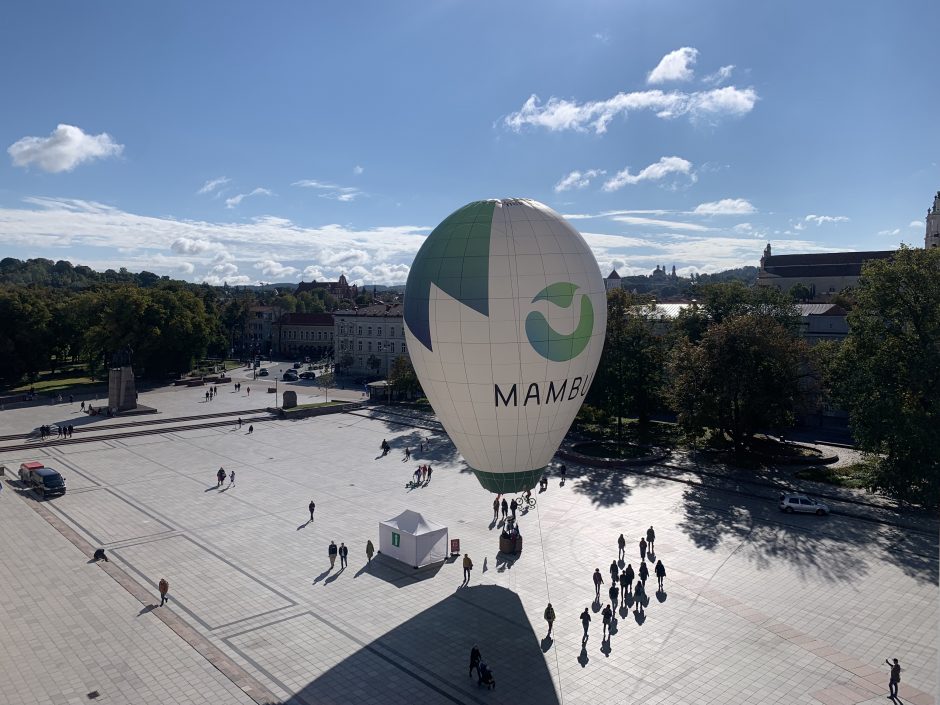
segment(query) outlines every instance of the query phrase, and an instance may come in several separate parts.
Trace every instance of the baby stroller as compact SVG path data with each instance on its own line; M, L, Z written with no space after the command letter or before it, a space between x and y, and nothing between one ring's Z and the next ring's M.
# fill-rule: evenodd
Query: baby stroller
M493 673L485 663L481 663L478 668L479 677L478 682L478 686L482 685L487 687L489 689L495 689L495 678Z

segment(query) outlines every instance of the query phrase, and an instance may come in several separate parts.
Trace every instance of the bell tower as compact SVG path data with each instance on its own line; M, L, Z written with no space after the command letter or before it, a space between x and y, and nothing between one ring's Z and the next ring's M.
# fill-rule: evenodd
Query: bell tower
M932 208L928 210L926 221L925 249L940 247L940 191L937 191Z

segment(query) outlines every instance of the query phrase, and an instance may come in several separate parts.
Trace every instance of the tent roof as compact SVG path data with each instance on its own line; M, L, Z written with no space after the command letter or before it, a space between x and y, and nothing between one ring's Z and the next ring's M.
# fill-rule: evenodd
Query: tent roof
M390 519L380 522L384 525L399 529L400 531L414 535L430 533L446 528L446 527L425 519L420 513L409 510L405 510L399 515Z

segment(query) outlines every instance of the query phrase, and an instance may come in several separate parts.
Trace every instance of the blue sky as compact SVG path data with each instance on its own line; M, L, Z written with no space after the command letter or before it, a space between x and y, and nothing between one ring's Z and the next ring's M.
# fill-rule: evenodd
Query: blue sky
M937 2L869 3L638 2L583 0L576 2L301 2L21 3L4 7L0 35L3 88L0 115L0 240L3 256L65 259L99 268L127 266L196 281L240 283L347 277L368 283L404 283L411 260L427 233L454 209L473 199L510 196L535 198L566 214L591 243L603 271L646 273L660 263L687 273L756 264L768 240L776 253L893 248L901 241L923 246L924 214L940 184L936 132L940 103L933 31L940 19Z

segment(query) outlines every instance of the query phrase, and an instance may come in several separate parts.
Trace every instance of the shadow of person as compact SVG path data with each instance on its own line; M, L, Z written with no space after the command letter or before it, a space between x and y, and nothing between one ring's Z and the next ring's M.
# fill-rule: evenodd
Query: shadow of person
M332 569L327 569L314 579L313 583L311 584L316 584L325 578L330 573Z
M484 561L481 572L483 573L487 572L488 568L488 557L484 556Z
M559 487L564 487L565 485L565 481L563 478L559 483Z
M151 604L142 608L138 613L138 617L151 612L156 609L157 605Z
M618 559L617 564L620 570L623 570L625 566L625 561L621 558L622 559Z
M327 585L335 581L340 576L344 569L341 569L334 574L326 578L323 582L324 585Z
M611 652L610 641L609 635L607 638L602 640L600 650L605 656L605 657L609 658Z
M493 530L497 525L497 520L495 519L490 522L490 523L488 527L489 530Z
M667 600L667 594L664 590L660 589L661 590L657 590L655 594L658 602L663 603Z
M541 648L543 653L546 653L551 647L553 643L553 640L551 636L545 636L541 642Z
M596 613L600 612L601 608L601 604L600 603L599 598L595 598L591 605L592 610L595 614Z
M647 553L647 558L648 562L653 563L655 563L656 559L656 557L655 553L651 550L650 549Z
M218 485L212 485L203 491L207 493L212 491L218 489Z
M297 527L297 530L300 530L306 527L310 522L310 520L307 520L307 521L303 523Z
M646 618L645 612L643 612L641 607L641 609L635 610L634 613L635 620L638 625L642 625L645 622Z
M609 641L609 637L617 633L618 629L618 620L614 617L613 617L610 624L608 632L609 632L608 639Z
M582 642L582 648L577 659L582 668L586 667L589 661L589 659L586 647L587 640L587 636L585 636Z
M372 564L371 562L367 562L354 574L353 579L357 578L364 573L369 572Z
M624 619L629 615L630 611L630 610L627 606L622 604L619 609L619 614L622 619Z

